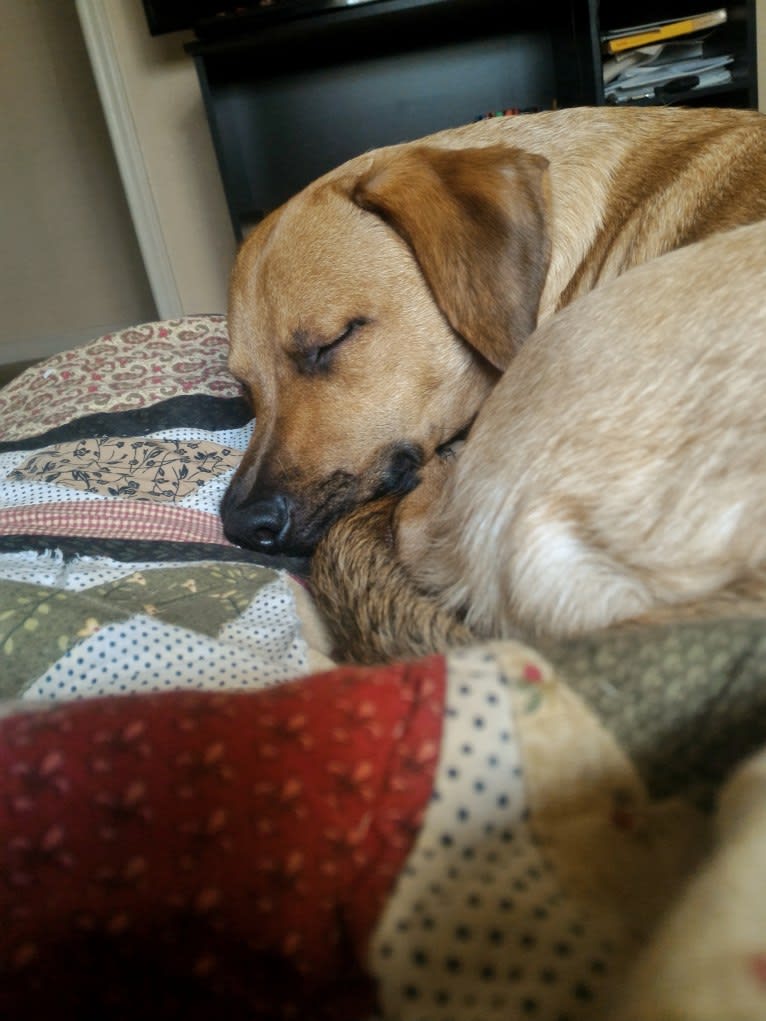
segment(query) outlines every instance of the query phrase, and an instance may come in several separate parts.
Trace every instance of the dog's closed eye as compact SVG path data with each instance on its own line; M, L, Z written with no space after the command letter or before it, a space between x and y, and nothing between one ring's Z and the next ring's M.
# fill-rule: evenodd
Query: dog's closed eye
M368 324L370 320L365 317L355 317L347 322L342 331L329 341L318 342L310 340L301 330L294 335L296 346L294 357L299 372L307 375L322 374L328 372L331 366L333 358L339 347L353 336L364 326Z

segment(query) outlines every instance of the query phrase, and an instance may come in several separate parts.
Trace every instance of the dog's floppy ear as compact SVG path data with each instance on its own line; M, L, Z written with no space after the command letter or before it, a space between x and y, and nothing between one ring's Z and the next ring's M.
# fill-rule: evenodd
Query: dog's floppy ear
M455 330L498 369L505 369L516 350L536 326L539 304L548 268L551 247L548 232L548 162L544 157L501 145L453 150L425 145L405 148L376 162L352 187L352 200L362 208L377 213L395 229L411 247L436 301Z

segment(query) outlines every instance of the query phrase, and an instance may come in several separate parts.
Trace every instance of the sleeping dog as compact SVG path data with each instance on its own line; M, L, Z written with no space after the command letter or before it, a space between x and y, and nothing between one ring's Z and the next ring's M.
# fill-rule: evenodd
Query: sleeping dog
M308 555L336 518L385 493L402 495L417 486L423 466L469 425L535 326L583 294L641 263L718 231L766 217L766 117L750 111L583 108L485 121L358 157L321 178L264 220L243 244L233 272L230 307L230 366L249 394L257 418L254 435L222 504L223 525L231 541L271 553ZM698 293L697 283L689 277L677 283L677 300L687 305ZM583 370L590 377L600 358L591 345Z
M315 591L344 656L369 661L428 652L480 637L567 637L630 621L647 623L688 616L766 615L766 221L727 232L656 259L593 291L537 328L485 403L456 457L432 459L421 486L403 500L367 505L333 526L317 550L311 571Z

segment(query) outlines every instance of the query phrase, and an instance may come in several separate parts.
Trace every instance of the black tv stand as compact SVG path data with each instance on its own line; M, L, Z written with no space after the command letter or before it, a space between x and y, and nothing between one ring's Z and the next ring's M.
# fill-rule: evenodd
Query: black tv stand
M197 41L187 47L195 60L235 233L239 240L266 213L325 171L366 149L416 138L498 111L544 109L604 103L599 36L603 19L640 19L648 5L617 0L559 0L531 5L520 0L379 0L352 3L339 0L291 0L287 3L198 22ZM705 101L712 105L756 106L754 0L731 4L733 41L738 53L738 78L731 87L692 97L673 96L673 102ZM674 15L685 10L685 0L656 4Z

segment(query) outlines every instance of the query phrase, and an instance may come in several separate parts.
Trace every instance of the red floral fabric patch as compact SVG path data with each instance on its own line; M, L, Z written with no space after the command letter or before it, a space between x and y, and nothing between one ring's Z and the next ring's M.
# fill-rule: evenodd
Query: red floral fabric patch
M0 1016L21 1019L54 1015L83 1018L301 1018L357 1020L374 1008L374 989L365 967L367 941L418 832L431 792L439 753L444 696L444 661L438 657L381 669L344 668L256 693L175 693L91 700L10 716L0 722L0 975Z

